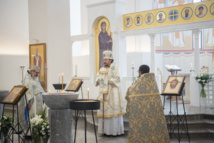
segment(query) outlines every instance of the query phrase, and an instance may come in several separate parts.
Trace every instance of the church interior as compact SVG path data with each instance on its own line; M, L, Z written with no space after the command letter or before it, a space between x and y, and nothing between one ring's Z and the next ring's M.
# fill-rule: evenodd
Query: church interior
M0 0L0 101L1 125L6 122L6 117L10 118L11 127L4 131L2 126L0 135L1 143L5 141L17 143L23 142L64 143L98 142L103 143L109 142L114 143L144 143L175 142L209 143L214 142L214 0L209 0ZM35 141L37 136L36 129L38 120L43 114L45 123L40 129L48 131L37 135L40 141Z

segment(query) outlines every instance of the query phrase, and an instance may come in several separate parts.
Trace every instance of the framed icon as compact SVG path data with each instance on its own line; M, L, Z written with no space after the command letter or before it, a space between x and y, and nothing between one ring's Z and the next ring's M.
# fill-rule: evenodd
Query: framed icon
M136 26L138 26L142 25L143 21L143 16L141 15L136 15L134 21Z
M46 64L47 66L46 59L46 43L41 43L39 44L30 44L29 47L29 54L30 68L31 68L36 65L37 66L40 68L40 75L38 76L38 80L39 80L42 86L45 91L47 90L47 75Z
M195 10L195 15L199 18L200 18L204 17L207 13L208 9L207 9L206 5L200 4L202 5L198 5Z
M154 19L154 15L152 13L148 13L145 18L145 23L149 25L153 23Z
M77 92L81 86L82 84L82 79L78 79L74 78L75 79L72 79L67 88L66 91L72 91Z
M124 23L126 27L131 27L133 22L132 17L129 16L124 19Z
M159 23L163 23L165 21L166 17L166 15L164 11L161 11L157 13L156 17L156 21Z
M184 82L185 78L185 76L169 76L166 83L163 91L162 94L171 95L169 94L174 95L180 95Z
M7 96L6 96L2 102L2 103L11 104L16 104L19 100L23 94L26 89L26 88L27 87L23 86L19 85L21 86L14 86Z
M210 12L213 16L214 14L214 2L210 7Z
M192 17L193 13L193 11L191 7L187 7L183 8L183 9L181 13L181 17L186 20L190 19Z

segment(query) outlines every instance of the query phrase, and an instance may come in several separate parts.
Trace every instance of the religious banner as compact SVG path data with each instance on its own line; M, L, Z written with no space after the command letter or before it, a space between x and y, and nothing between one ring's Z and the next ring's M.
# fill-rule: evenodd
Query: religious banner
M113 42L112 39L111 27L110 23L108 19L104 17L102 17L102 18L98 20L95 26L95 51L96 67L96 74L103 65L103 53L105 50L109 50L112 51Z
M148 11L133 13L123 15L123 29L126 30L138 29L154 27L160 26L164 26L178 24L194 22L201 21L209 20L213 20L214 16L214 2L212 1L204 1L204 2L188 4L180 5L178 2L178 6L168 7L169 8L156 7L162 9L157 9ZM163 5L165 1L163 0L159 1L155 0L157 1L157 5L158 7L159 3ZM137 18L141 20L142 20L141 24L137 23Z
M30 44L29 47L29 52L30 68L31 68L36 65L37 66L40 68L40 75L38 76L38 80L39 80L44 90L47 90L47 72L46 68L45 68L47 64L46 61L46 43L41 43L39 44Z

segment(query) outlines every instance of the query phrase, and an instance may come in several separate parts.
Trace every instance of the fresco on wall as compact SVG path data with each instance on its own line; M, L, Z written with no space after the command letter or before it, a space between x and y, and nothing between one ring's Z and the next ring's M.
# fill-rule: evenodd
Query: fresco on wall
M111 50L112 52L112 47L113 43L112 39L111 26L109 20L107 18L103 17L104 18L99 19L96 24L95 27L95 45L96 67L96 72L100 71L99 70L103 65L103 52L106 50ZM129 23L128 24L129 26Z
M140 29L160 26L164 26L184 23L188 23L207 20L210 20L214 18L214 2L212 1L205 1L197 3L192 3L192 0L154 0L154 10L134 13L123 15L125 20L128 16L130 20L131 19L134 19L137 15L141 15L144 19L144 21L140 26L135 24L133 24L129 26L125 26L125 23L124 26L124 30ZM168 51L166 52L173 51L193 51L192 46L192 31L183 31L181 32L176 32L160 34L156 34L155 39L155 46L157 51ZM213 39L212 41L213 36L213 32L213 30L206 31L207 38L206 39L206 46L213 45ZM153 19L153 22L150 23L151 20L147 20L149 19ZM147 16L150 15L149 17Z

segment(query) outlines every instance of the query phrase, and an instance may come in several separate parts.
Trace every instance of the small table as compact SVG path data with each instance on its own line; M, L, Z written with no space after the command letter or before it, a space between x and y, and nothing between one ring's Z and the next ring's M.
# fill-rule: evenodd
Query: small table
M76 134L77 130L78 116L79 110L84 110L84 114L85 126L85 143L87 143L87 138L86 129L87 123L86 114L86 110L91 110L92 114L94 129L96 141L96 143L98 142L97 139L96 129L95 126L94 117L93 110L97 110L100 109L100 102L99 100L85 99L81 99L79 100L74 100L70 102L70 108L71 110L75 110L75 128L74 143L76 142Z

